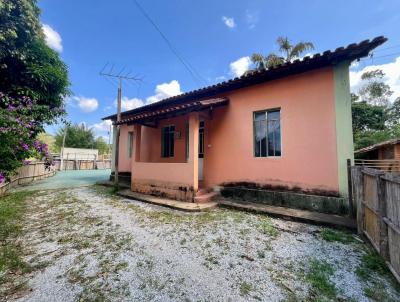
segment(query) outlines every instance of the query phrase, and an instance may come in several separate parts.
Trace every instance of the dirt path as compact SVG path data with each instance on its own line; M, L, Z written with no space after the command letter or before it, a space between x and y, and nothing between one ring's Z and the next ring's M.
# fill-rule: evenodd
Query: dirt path
M18 301L227 301L287 301L316 300L367 301L371 300L388 301L400 300L400 296L388 274L375 272L362 261L367 252L366 246L350 235L331 231L314 226L274 219L265 216L220 209L200 214L186 214L116 197L104 189L93 187L83 187L60 191L39 191L31 199L25 221L22 243L26 248L26 259L35 269L31 274L15 277L24 286L6 299ZM363 277L362 272L373 277Z

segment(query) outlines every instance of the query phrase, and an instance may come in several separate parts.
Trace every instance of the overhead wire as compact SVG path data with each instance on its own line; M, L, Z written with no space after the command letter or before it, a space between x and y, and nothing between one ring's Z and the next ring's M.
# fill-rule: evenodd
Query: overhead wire
M138 8L141 13L154 28L165 42L171 51L177 58L182 64L192 77L196 84L199 84L199 79L201 81L200 82L207 83L206 81L193 66L189 61L182 56L163 32L161 29L150 16L137 0L133 0L133 1Z

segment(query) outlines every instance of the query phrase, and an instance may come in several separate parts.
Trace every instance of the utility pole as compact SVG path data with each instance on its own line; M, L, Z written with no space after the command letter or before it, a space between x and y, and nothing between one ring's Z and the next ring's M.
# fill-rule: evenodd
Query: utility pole
M120 130L119 122L121 121L121 112L122 90L122 81L124 80L129 81L140 82L143 80L135 76L130 76L130 72L126 74L122 74L125 68L125 67L118 73L113 73L114 65L112 65L109 71L104 72L108 65L108 62L100 72L100 75L105 77L106 79L110 78L111 79L118 79L118 85L117 108L116 131L116 136L115 140L116 144L115 149L115 158L114 160L115 164L114 179L114 183L117 187L118 183L118 178L119 170L118 172L119 152ZM110 82L114 84L116 83Z
M120 77L119 80L118 92L117 103L117 124L116 133L115 160L115 168L114 181L115 185L118 185L118 177L119 171L118 173L119 157L119 147L120 131L120 127L119 123L121 119L121 110L122 86L122 81Z

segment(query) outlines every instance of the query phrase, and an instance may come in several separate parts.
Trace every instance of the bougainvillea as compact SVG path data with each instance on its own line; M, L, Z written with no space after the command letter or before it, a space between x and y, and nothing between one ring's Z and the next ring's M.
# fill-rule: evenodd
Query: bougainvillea
M34 157L45 161L47 169L52 163L49 154L47 145L36 139L37 134L44 130L45 123L55 120L64 115L64 110L59 108L50 108L45 105L38 105L36 101L28 97L24 96L17 98L13 98L0 92L0 183L9 178L15 171L19 167L27 163L26 159Z

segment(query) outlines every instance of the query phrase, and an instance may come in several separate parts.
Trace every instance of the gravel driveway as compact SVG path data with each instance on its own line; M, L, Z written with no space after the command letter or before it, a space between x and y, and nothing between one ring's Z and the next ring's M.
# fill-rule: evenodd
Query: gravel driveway
M266 216L224 209L216 209L206 213L188 214L117 197L111 194L109 190L95 186L53 191L38 191L32 194L24 226L24 236L20 239L26 250L25 257L36 269L27 275L15 276L15 281L21 284L20 289L6 299L10 301L248 301L395 301L400 299L398 290L389 274L367 270L362 260L370 251L360 240L351 235L336 232L316 226L270 218Z

